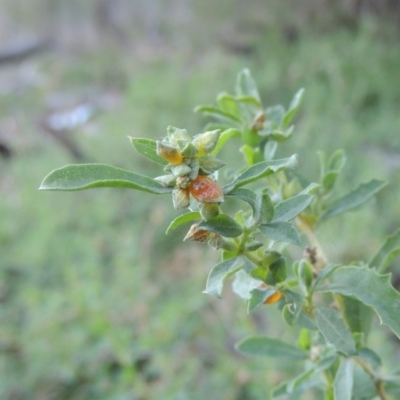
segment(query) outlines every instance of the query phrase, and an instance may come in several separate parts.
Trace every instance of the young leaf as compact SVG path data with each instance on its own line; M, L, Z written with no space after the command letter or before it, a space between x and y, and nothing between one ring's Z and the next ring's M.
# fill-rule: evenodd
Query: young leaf
M368 264L371 268L376 268L379 272L383 272L389 267L392 262L400 253L400 228L392 235L387 237L385 241L382 245L377 253L371 260Z
M238 117L240 113L236 102L236 99L232 96L226 93L222 93L218 95L217 100L218 104L222 110L227 112Z
M327 341L334 346L337 351L347 356L356 355L357 353L356 347L354 341L348 328L343 321L338 312L331 308L327 307L320 307L315 310L316 321L318 328Z
M299 384L293 392L288 393L288 387L292 381L283 383L278 386L271 391L271 400L296 400L300 399L302 394L308 390L321 385L320 379L314 377L313 375L312 378L304 381Z
M280 242L286 242L294 244L300 246L302 245L299 233L295 227L289 222L278 221L258 226L258 228L263 235L275 241Z
M234 122L240 122L240 118L228 112L217 108L213 106L200 105L202 106L195 107L194 112L202 112L221 121L225 122L229 121L231 124L232 120Z
M318 291L336 293L356 298L367 306L372 307L380 319L382 324L386 325L392 330L394 334L400 338L400 293L393 288L390 281L391 274L381 275L377 273L375 269L371 269L367 267L346 266L335 269L330 275L331 282L317 288Z
M254 214L256 211L256 202L257 194L253 191L249 189L245 188L239 188L231 191L226 195L236 197L243 201L247 202L251 207Z
M235 89L237 97L244 96L249 96L253 97L258 100L261 105L261 99L255 82L251 75L250 71L246 68L241 71L238 75Z
M115 187L133 189L158 194L170 193L173 188L167 188L149 177L140 175L123 169L103 164L82 164L78 165L68 165L50 172L44 179L38 190L72 191L104 187Z
M255 208L255 212L253 217L254 223L259 224L267 224L273 219L274 215L274 206L272 200L265 189L262 193L258 193L256 196Z
M246 164L249 165L253 165L255 162L256 152L255 148L247 144L245 144L238 150L243 154Z
M293 326L297 322L301 315L304 302L303 296L299 293L294 291L289 290L285 290L284 293L287 304L283 307L282 311L282 315L284 320L289 326Z
M283 106L281 105L277 105L275 106L269 107L265 109L265 113L267 118L267 122L271 123L270 127L273 127L280 128L285 114L285 110Z
M209 154L216 156L225 145L229 139L230 139L236 136L240 136L240 132L236 129L230 128L232 129L227 129L223 131L220 135L219 139L216 146L213 151Z
M331 171L340 172L343 168L346 162L346 155L343 149L338 149L333 153L329 159L327 166L328 171Z
M207 279L206 288L203 293L209 294L220 298L222 293L223 285L226 279L230 276L234 274L242 268L243 264L243 257L238 256L231 258L221 262L213 267Z
M202 221L197 227L206 230L210 232L216 233L226 237L236 237L240 236L243 232L243 228L234 220L225 214L219 214L219 215L206 221Z
M298 360L303 360L308 357L307 353L294 346L277 339L264 336L250 336L237 343L236 348L239 352L249 356L260 356L282 358L295 361Z
M172 221L167 229L166 234L170 233L171 231L180 226L183 224L190 222L197 219L201 218L201 214L198 212L190 212L181 215L177 217Z
M376 180L371 180L370 182L363 184L359 186L354 190L343 197L339 199L330 205L325 213L321 218L321 220L325 220L334 216L338 215L355 208L366 202L369 199L387 185L387 182Z
M296 217L299 214L311 203L313 196L305 194L300 194L298 195L283 201L279 203L275 206L275 212L273 220L274 222L279 221L289 221Z
M166 165L169 163L158 155L156 150L157 148L157 142L150 139L140 138L128 137L134 148L141 154L147 158L161 165Z
M227 194L234 189L255 181L261 178L280 171L284 169L295 169L297 166L297 157L298 156L294 155L286 159L283 159L271 161L264 161L252 166L251 166L241 173L235 180L228 184L223 188L225 194Z
M342 356L339 367L336 373L335 379L333 384L334 392L334 400L352 400L353 380L354 366L354 362L352 358L343 358Z
M288 110L285 115L283 119L283 127L287 127L295 115L301 103L304 93L304 89L302 88L296 93L291 102Z

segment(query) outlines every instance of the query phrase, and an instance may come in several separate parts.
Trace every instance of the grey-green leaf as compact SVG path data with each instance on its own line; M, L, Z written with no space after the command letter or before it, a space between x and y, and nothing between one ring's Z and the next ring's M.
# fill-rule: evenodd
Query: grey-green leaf
M363 184L359 186L354 190L343 197L337 200L329 206L327 211L323 215L320 220L325 220L334 216L338 215L355 208L363 204L374 195L387 185L387 182L376 180L371 180L370 182Z
M299 108L304 94L304 89L302 88L296 93L291 102L289 106L289 108L285 115L283 119L283 124L282 122L283 127L287 127L295 115Z
M306 209L311 202L313 198L313 196L305 194L300 194L298 195L283 201L279 203L275 206L275 212L274 216L273 221L289 221L296 217L299 214Z
M225 214L219 214L219 215L206 221L202 221L198 226L198 227L211 232L219 234L226 237L236 237L240 236L243 232L243 228L234 220Z
M134 148L141 154L152 161L157 163L161 165L166 165L169 163L158 155L156 150L157 148L157 142L153 140L144 138L136 138L127 136Z
M249 356L256 356L271 357L282 358L295 361L296 360L303 360L308 357L307 353L294 346L280 340L259 335L261 336L251 336L244 339L236 345L237 350L242 353Z
M328 307L320 307L315 310L315 315L318 328L327 341L334 346L337 351L347 356L356 355L357 353L356 346L352 337L350 331L337 311Z
M240 136L240 131L236 130L238 129L230 128L232 129L227 129L223 131L220 135L219 139L216 146L212 152L210 154L214 156L216 156L225 145L227 141L236 136Z
M223 188L225 194L229 193L232 190L245 185L249 183L253 182L261 178L280 171L284 169L295 169L297 166L297 157L298 156L294 155L290 157L285 159L269 161L264 161L251 166L241 173L235 180L228 184Z
M232 114L231 113L217 108L213 106L202 105L197 107L193 110L196 112L202 112L223 122L227 121L240 122L240 120L236 115Z
M339 367L336 373L335 379L333 384L334 392L334 400L352 400L353 381L354 367L354 362L352 358L343 358L342 356Z
M172 221L167 229L166 234L170 233L171 231L180 226L183 224L185 224L194 220L199 219L201 218L201 214L198 212L190 212L184 214L177 217Z
M250 96L256 98L261 103L261 99L255 82L251 75L249 69L245 68L238 75L236 85L236 94L238 97L243 96Z
M384 272L388 268L392 262L400 253L400 228L392 235L387 237L385 241L380 248L375 256L369 261L368 266L376 268L380 272Z
M274 206L272 201L266 190L260 193L257 193L256 197L254 218L254 222L258 224L267 224L273 219L274 215Z
M206 288L203 293L209 294L217 297L221 297L224 282L228 277L232 275L238 271L242 268L244 262L243 257L238 256L231 258L221 262L213 267L207 279Z
M82 164L78 165L68 165L53 171L45 177L39 189L40 190L67 191L73 191L93 188L110 187L134 189L151 193L158 194L170 193L173 188L167 188L149 177L141 175L119 168L103 164Z
M291 223L282 221L273 222L268 224L261 225L258 227L260 231L263 235L268 237L273 240L279 242L285 242L294 244L300 246L302 245L299 233L295 227Z
M318 287L317 291L325 292L338 293L347 296L354 297L366 305L373 308L383 324L387 325L393 332L396 336L400 338L400 293L394 289L391 283L391 274L382 275L378 274L375 269L371 269L367 267L346 266L335 269L330 275L330 283Z

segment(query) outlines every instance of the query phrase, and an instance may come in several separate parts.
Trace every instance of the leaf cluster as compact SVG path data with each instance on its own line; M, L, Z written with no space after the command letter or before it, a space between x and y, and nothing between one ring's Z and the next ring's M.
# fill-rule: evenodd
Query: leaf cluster
M193 240L221 250L221 261L210 270L204 293L222 298L225 282L234 275L234 291L247 301L249 312L275 303L289 329L298 326L300 331L297 345L286 343L280 339L259 335L246 338L237 344L237 350L247 355L281 358L304 363L304 371L298 376L280 385L272 393L272 399L298 398L306 391L315 388L323 390L327 399L341 400L385 398L385 391L400 391L400 377L394 372L387 375L382 374L380 357L368 345L368 337L374 314L400 339L400 293L392 287L390 274L384 274L400 251L400 230L387 238L368 264L359 261L351 266L330 263L317 236L318 226L346 212L358 209L385 187L386 182L373 179L344 194L337 192L337 182L347 159L343 150L338 150L329 155L319 152L320 176L318 182L310 182L297 172L298 158L295 154L285 158L275 159L276 148L296 132L292 122L301 104L305 90L298 91L287 108L280 105L264 108L258 89L248 69L239 72L233 96L224 92L217 96L217 105L203 105L194 109L215 121L208 124L204 133L190 137L185 129L169 127L165 138L161 141L139 138L128 138L136 151L165 169L166 175L153 178L103 164L70 165L53 171L43 180L40 190L80 190L99 187L121 187L157 194L172 194L174 207L188 209L170 222L167 233L186 223L192 224L184 240ZM216 157L229 140L241 140L240 150L244 166L230 173L228 183L223 186L218 185L218 177L226 164ZM225 204L235 198L242 206L234 215L224 212ZM291 246L305 247L304 256L297 260L292 258Z

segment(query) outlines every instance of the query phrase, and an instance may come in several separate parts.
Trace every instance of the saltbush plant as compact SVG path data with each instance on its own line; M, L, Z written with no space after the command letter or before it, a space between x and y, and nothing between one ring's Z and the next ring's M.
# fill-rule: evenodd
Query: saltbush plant
M156 141L145 138L128 138L136 151L158 165L163 171L162 175L153 178L104 164L69 165L51 172L42 182L40 190L80 190L103 187L128 188L171 197L174 208L186 210L170 223L167 233L184 224L191 224L183 241L194 241L206 244L221 253L221 260L210 271L203 293L221 298L225 281L233 275L233 290L247 302L248 312L267 305L279 307L284 322L290 327L298 327L298 340L296 344L285 342L278 338L261 335L244 338L236 346L238 351L247 355L286 359L303 365L303 372L272 390L271 399L297 399L310 390L322 391L326 400L387 399L388 393L400 394L400 371L382 372L379 352L370 347L368 339L374 313L399 339L400 335L400 293L393 288L390 274L384 274L400 250L400 230L389 236L368 263L357 261L345 265L330 262L318 237L318 228L332 218L363 205L385 186L386 182L374 179L362 184L345 195L337 194L337 182L346 160L344 151L338 150L329 155L319 152L319 182L311 182L297 171L297 155L277 159L275 155L279 145L291 138L294 132L292 121L300 105L304 90L299 90L286 110L282 105L264 108L256 85L247 68L239 73L234 94L222 93L217 96L217 105L199 106L194 110L214 119L203 132L192 137L186 130L169 126L165 139ZM241 142L238 153L228 155L228 165L216 156L228 142ZM292 255L302 253L293 250L292 246L303 248L303 254L297 259ZM233 206L243 206L230 216ZM237 169L237 159L243 159L242 165Z

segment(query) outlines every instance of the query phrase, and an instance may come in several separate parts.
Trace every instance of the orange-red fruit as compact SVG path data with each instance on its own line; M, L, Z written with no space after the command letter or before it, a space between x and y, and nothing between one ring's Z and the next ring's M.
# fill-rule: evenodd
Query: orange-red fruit
M196 179L191 182L190 188L190 192L195 199L201 203L218 203L224 201L224 196L221 187L209 177L202 175L198 175Z
M280 300L283 296L283 294L277 291L276 292L267 298L264 302L264 304L271 304L275 303Z

